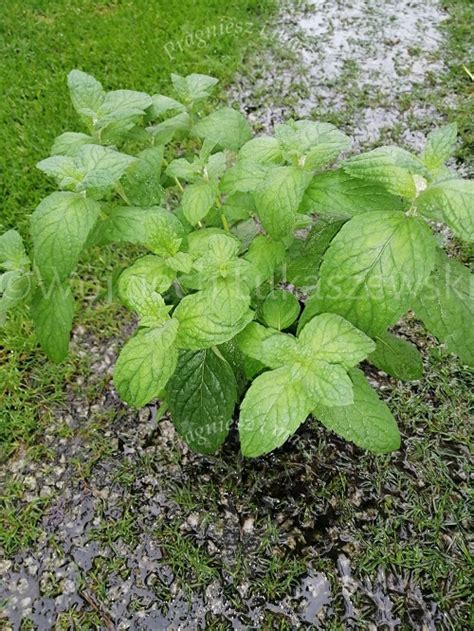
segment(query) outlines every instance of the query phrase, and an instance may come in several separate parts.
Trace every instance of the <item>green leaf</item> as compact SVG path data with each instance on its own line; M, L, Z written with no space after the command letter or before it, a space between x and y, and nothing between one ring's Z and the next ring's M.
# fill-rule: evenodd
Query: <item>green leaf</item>
M96 145L84 145L79 151L75 159L76 166L84 174L81 182L77 188L78 191L93 188L99 188L108 187L118 182L129 166L136 162L136 158L102 146Z
M31 315L39 342L44 351L53 362L59 363L67 356L74 312L74 299L70 287L66 284L54 284L48 287L38 287L33 295L31 305Z
M1 324L5 314L10 310L26 300L30 293L32 286L32 275L19 270L15 271L10 271L0 274L0 324Z
M70 92L71 99L74 109L80 114L92 118L97 116L97 112L104 101L105 93L100 83L95 78L90 75L78 70L72 70L68 75L68 85Z
M457 127L456 123L452 123L443 126L435 130L428 134L426 145L421 157L426 166L431 170L438 170L453 154L455 149L457 136Z
M202 180L191 185L187 186L183 194L182 205L184 215L191 225L195 225L203 219L214 205L218 192L218 188L215 182L211 181Z
M98 116L97 127L102 128L112 122L130 118L131 117L143 115L146 109L152 106L153 102L150 96L146 93L130 90L122 89L113 91L106 92L104 99L97 112Z
M325 313L311 319L303 328L298 337L299 345L303 354L307 357L331 363L339 363L346 368L352 367L367 357L375 348L374 342L361 331L357 329L349 322L340 316L332 313Z
M271 169L268 165L262 164L252 161L239 161L232 167L226 171L220 183L220 188L222 192L231 194L240 192L243 193L254 192L263 184Z
M79 168L77 162L74 158L69 156L56 155L45 159L36 164L37 168L49 176L55 178L60 188L64 189L77 190L84 176L83 170Z
M379 369L398 379L405 380L417 380L421 378L423 374L423 365L421 356L416 347L411 343L388 332L380 333L376 338L376 348L374 352L369 355L368 360Z
M76 155L82 146L88 144L93 144L94 140L91 136L83 133L69 132L65 132L55 139L51 152L51 156L60 155L68 156L72 157Z
M220 447L228 434L237 397L237 386L234 374L228 363L211 349L197 351L184 351L180 352L177 368L166 388L166 396L173 422L179 434L193 450L202 453L213 453Z
M354 442L357 446L375 453L386 453L400 448L400 436L396 422L387 406L377 396L375 392L368 383L363 373L357 369L351 369L350 374L353 386L354 401L351 405L340 407L327 407L319 404L314 407L314 415L324 426L333 431L345 439Z
M344 171L353 177L360 178L368 182L382 185L389 193L412 199L416 194L416 187L413 175L423 170L423 164L419 165L415 156L394 147L380 147L369 152L358 155L346 161L343 166Z
M178 178L190 182L195 181L198 176L202 174L203 166L201 162L197 160L190 162L184 158L179 158L173 160L166 169L166 174L172 178Z
M328 123L321 123L308 120L292 121L276 127L275 134L283 150L290 157L297 156L300 164L306 169L311 170L333 162L342 151L348 148L351 140L334 126Z
M286 273L286 280L298 287L315 288L319 276L318 272L324 255L332 240L336 235L344 224L344 220L330 220L322 218L318 220L309 233L305 240L296 239L288 252L288 261Z
M166 260L167 265L173 270L187 274L191 271L192 267L192 257L188 253L182 252L178 252L172 256L167 257Z
M277 164L281 163L283 158L280 146L278 141L276 138L269 136L263 136L254 138L245 143L241 148L238 155L238 160L246 162L255 162L261 164Z
M291 335L283 334L275 330L266 327L256 322L251 322L235 337L238 348L246 355L256 360L264 366L272 368L277 368L289 364L297 359L298 346L295 338Z
M213 143L223 149L228 149L236 151L251 138L252 135L250 127L246 119L240 112L228 107L224 107L212 113L208 116L197 123L193 129L194 134Z
M299 211L306 213L315 213L339 217L350 217L370 211L392 210L403 209L400 198L390 194L380 185L350 176L342 170L337 170L315 174L305 192Z
M29 259L25 251L22 238L16 230L9 230L0 236L0 269L9 270L20 270L29 267Z
M262 307L262 315L267 325L279 330L285 329L292 325L298 317L300 310L300 304L293 294L281 289L275 289L266 297Z
M320 278L314 294L308 301L300 322L301 326L316 313L331 312L339 314L370 335L377 335L396 322L411 305L416 296L426 282L434 265L436 242L427 225L419 218L396 211L374 212L356 216L346 223L331 242L320 268Z
M257 377L249 388L241 405L239 428L242 455L249 457L256 457L269 452L283 444L297 429L307 417L311 409L311 402L308 397L301 382L296 379L293 370L288 366L281 367L264 373Z
M274 241L268 237L263 235L259 235L254 238L249 247L248 251L245 255L246 260L252 263L254 271L253 278L253 286L258 287L264 282L272 277L279 266L284 262L285 256L285 248L283 244L277 241Z
M181 103L174 99L164 95L157 94L151 96L152 104L149 111L152 118L160 117L164 114L171 112L179 113L185 111L185 106Z
M171 80L174 87L179 98L185 102L188 103L194 102L208 98L216 84L218 83L218 79L207 75L193 73L185 77L173 73L171 76Z
M332 406L343 406L351 404L353 401L352 383L344 367L338 364L331 364L321 360L317 360L311 358L299 362L295 367L297 379L301 380L307 396L311 402L313 407L317 404Z
M174 316L180 323L178 334L177 343L180 348L196 350L207 348L228 341L243 329L253 319L253 313L249 310L250 298L246 289L243 285L232 282L217 282L210 288L184 297L174 312Z
M153 138L155 145L164 145L171 141L175 137L178 132L188 132L191 128L191 116L186 112L182 112L174 116L167 119L156 125L148 127L147 130Z
M295 167L274 167L254 195L255 202L258 215L266 231L276 240L281 240L291 234L295 226L297 211L310 178L309 174Z
M206 164L204 169L210 179L216 180L222 177L225 172L227 168L227 156L226 152L222 151L214 154L209 157Z
M57 155L45 159L38 163L37 167L48 175L55 177L60 187L77 191L86 190L92 188L102 188L111 186L119 180L127 168L136 161L136 158L120 153L109 148L91 144L84 144L74 157Z
M422 320L428 330L440 340L445 343L449 351L456 353L465 364L474 367L474 330L472 324L474 317L474 275L470 273L469 269L457 261L448 259L445 254L438 252L435 268L427 284L420 293L413 304L415 315Z
M34 262L38 268L44 281L49 281L56 277L62 280L66 279L73 270L87 241L88 237L96 222L100 211L100 206L96 201L84 197L78 193L66 192L56 192L44 199L31 216L31 233L33 240Z
M149 245L155 249L157 253L166 256L176 253L179 248L183 234L183 226L177 217L168 211L158 207L146 208L117 206L112 208L107 218L96 226L94 233L93 243L101 245L117 242L125 242Z
M467 241L474 241L474 181L455 179L447 179L431 185L417 197L417 208L429 218L437 218L437 211L441 212L442 218L458 237Z
M174 372L178 361L178 353L174 345L178 327L177 321L173 319L167 321L158 327L139 332L130 339L122 349L115 366L114 375L114 384L120 397L127 403L137 408L142 407L158 396L165 386Z
M144 292L149 293L148 289L156 292L163 293L168 290L177 274L168 266L164 260L157 256L147 255L136 260L132 265L122 272L119 281L119 292L126 305L140 313L140 303L142 302L140 292Z
M156 206L161 202L164 196L164 191L160 181L164 146L156 146L142 151L137 156L137 161L128 168L122 183L128 202L132 205L144 207Z

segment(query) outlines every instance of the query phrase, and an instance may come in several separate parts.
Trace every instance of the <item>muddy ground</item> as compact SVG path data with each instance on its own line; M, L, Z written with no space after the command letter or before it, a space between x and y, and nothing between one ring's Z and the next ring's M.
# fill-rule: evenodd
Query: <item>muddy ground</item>
M469 466L469 398L473 383L456 359L444 353L410 316L396 328L422 350L426 373L422 381L404 385L366 366L367 374L397 415L403 435L401 451L388 456L372 457L308 420L281 450L256 460L242 460L234 433L220 454L207 458L190 453L166 417L157 424L155 405L136 413L120 403L110 383L111 371L121 339L98 340L82 327L75 332L72 352L82 354L91 369L74 379L67 392L68 404L59 407L47 427L38 459L20 453L3 472L5 484L18 485L17 499L11 507L22 527L29 523L28 546L0 562L3 578L1 600L6 602L3 624L5 629L296 629L461 629L469 627ZM267 128L292 113L336 121L364 147L391 138L419 149L426 131L441 115L423 96L443 70L441 24L445 17L437 2L352 0L287 6L269 34L273 45L266 54L250 60L230 95L247 111L256 127Z

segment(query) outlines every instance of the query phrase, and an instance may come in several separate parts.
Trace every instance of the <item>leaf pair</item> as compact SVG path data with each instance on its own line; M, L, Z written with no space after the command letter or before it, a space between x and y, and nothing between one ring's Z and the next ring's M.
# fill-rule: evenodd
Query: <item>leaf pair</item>
M242 403L239 427L243 454L249 456L256 456L270 451L281 445L298 427L317 406L328 407L354 405L353 385L347 371L374 350L375 346L372 340L338 315L326 313L316 317L307 323L297 338L270 330L255 323L250 324L237 338L241 351L272 369L258 376L249 389Z

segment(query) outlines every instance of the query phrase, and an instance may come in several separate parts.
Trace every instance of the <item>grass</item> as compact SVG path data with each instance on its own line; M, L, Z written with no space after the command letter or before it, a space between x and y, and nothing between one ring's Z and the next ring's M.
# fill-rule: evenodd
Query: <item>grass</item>
M447 108L446 114L448 119L457 122L462 142L457 154L458 158L472 170L474 166L474 62L472 55L472 50L474 43L472 28L474 20L474 4L469 0L443 0L441 4L448 13L448 19L443 26L446 30L447 44L445 55L448 71L443 81L446 90L457 95L456 107Z

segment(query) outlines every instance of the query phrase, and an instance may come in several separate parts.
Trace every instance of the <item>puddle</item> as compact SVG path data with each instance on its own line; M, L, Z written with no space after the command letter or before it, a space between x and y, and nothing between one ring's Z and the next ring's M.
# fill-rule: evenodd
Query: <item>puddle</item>
M288 3L278 22L275 51L255 60L255 68L240 77L232 95L267 129L289 116L302 117L312 116L319 119L333 121L335 114L344 129L353 136L356 147L367 147L379 142L389 140L395 128L398 140L415 149L423 147L425 131L441 118L435 107L418 105L432 90L444 68L441 58L442 37L440 27L447 16L436 0L386 0L315 0L306 2ZM411 96L417 90L421 96L412 101Z

